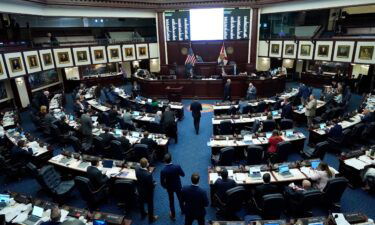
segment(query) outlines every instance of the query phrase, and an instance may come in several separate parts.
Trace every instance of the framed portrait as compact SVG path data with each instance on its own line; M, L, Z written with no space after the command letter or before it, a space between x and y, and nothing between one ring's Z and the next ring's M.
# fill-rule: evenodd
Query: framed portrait
M41 60L42 69L45 70L47 70L55 68L54 60L53 59L52 50L50 49L42 49L44 50L39 50L39 56Z
M58 68L69 67L73 66L73 63L71 49L69 48L60 48L58 49L53 49L55 58L56 60L56 65Z
M301 59L312 59L313 57L313 48L314 46L312 42L310 41L299 41L299 45L298 58Z
M120 45L113 45L111 46L107 46L108 61L111 62L118 62L122 61L121 53L121 49Z
M4 64L3 55L0 55L0 80L7 79L8 77L7 78L7 74Z
M27 71L29 74L32 73L38 72L42 70L40 63L40 61L39 56L37 51L25 51L27 52L23 52L24 57L26 65Z
M281 57L282 53L281 51L282 41L270 41L270 51L269 56L272 57Z
M316 44L315 50L315 54L314 59L317 60L331 60L332 56L333 42L331 41L317 41Z
M293 41L284 41L283 52L283 57L286 58L294 58L292 59L296 58L296 54L297 44Z
M353 41L336 41L335 46L333 61L344 62L352 62L354 46L355 42Z
M5 56L5 60L8 70L10 78L11 77L15 77L20 76L26 74L26 71L22 57L22 56L21 52L16 52L14 53L8 53L3 56Z
M149 58L159 58L159 47L158 43L150 43L148 44L149 52ZM227 47L230 48L232 47ZM234 52L234 49L233 50Z
M265 41L259 41L258 50L258 56L268 57L269 47L269 43L268 43Z
M89 53L89 48L87 47L82 47L78 48L73 48L73 52L75 63L76 66L85 65L90 65L91 63L91 61Z
M356 53L355 58L355 62L359 63L374 64L375 62L375 56L374 52L375 46L375 42L357 42Z
M92 58L92 63L94 64L98 64L107 63L106 47L104 46L92 46L94 47L90 47L90 50Z
M137 53L137 59L147 59L149 58L148 51L148 44L138 44L136 45Z
M130 45L122 45L122 50L124 58L124 61L131 61L136 59L135 50L135 46L132 44L128 44Z

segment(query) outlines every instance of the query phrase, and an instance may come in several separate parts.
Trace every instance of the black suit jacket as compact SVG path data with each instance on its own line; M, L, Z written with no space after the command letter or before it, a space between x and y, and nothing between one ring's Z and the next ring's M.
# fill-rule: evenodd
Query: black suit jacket
M229 99L231 96L231 84L227 83L226 83L224 87L224 97L225 99Z
M161 170L160 175L160 179L162 187L170 191L174 191L181 190L182 186L181 183L180 176L184 178L185 174L181 167L179 165L169 164L168 164Z
M167 126L173 124L171 125L175 124L175 116L173 111L166 111L162 114L161 123L165 126Z
M142 138L140 142L142 144L143 144L147 145L149 150L152 150L156 148L157 144L153 139L149 138Z
M95 190L97 190L104 185L108 181L108 177L101 172L98 168L91 166L90 165L87 169L87 176L89 179L92 186Z
M75 102L73 105L73 110L76 114L80 116L83 112L84 113L86 108L84 104L82 102L83 108L81 108L81 106Z
M17 146L13 146L10 153L11 153L11 158L13 162L25 162L29 161L33 153L32 149L28 148L28 150L25 150Z
M130 141L124 136L120 136L122 137L118 137L117 140L120 141L122 147L124 151L127 151L131 146Z
M261 184L263 185L256 186L255 189L255 198L258 203L261 203L264 195L278 193L279 191L276 185L270 184Z
M48 110L49 106L49 100L47 96L43 94L42 94L39 100L40 106L44 105L45 106L46 106Z
M60 130L61 134L65 134L69 132L71 129L71 127L64 121L60 120L56 122L56 124Z
M103 141L104 147L105 147L109 146L111 141L116 139L115 138L111 133L103 133L98 136L101 137Z
M201 115L202 105L198 102L194 101L192 104L191 102L190 109L192 112L192 116L195 118L201 117Z
M290 103L289 103L285 105L283 105L281 115L282 118L291 119L293 119L293 111L292 107Z
M226 200L226 191L237 186L236 182L234 180L230 179L223 179L219 178L219 180L218 178L214 184L214 189L217 195L220 199L220 200L225 202Z
M205 207L207 207L209 203L206 191L201 188L197 186L191 185L187 185L182 188L182 198L184 206L186 216L195 217L201 217L205 215L206 214Z
M151 173L147 170L141 168L137 168L136 170L137 186L138 192L141 197L147 199L149 199L153 197L154 190L155 184Z

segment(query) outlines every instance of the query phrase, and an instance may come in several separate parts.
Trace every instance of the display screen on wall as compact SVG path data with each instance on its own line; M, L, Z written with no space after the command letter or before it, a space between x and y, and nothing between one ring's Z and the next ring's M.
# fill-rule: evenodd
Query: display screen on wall
M116 63L108 63L106 64L100 64L84 66L80 67L82 68L82 75L83 77L88 76L105 74L113 72L117 72L116 67Z
M56 70L52 69L53 70L44 71L36 73L30 74L28 77L29 83L32 90L35 89L46 86L50 84L56 83L59 82L58 74L57 74Z
M5 84L4 82L0 82L0 100L6 99L8 96L7 97L7 93L6 89Z
M189 11L179 11L175 12L166 12L165 15L165 21L166 37L167 41L179 41L190 40L190 18Z
M249 39L250 14L250 9L224 9L224 39L226 40L230 40Z

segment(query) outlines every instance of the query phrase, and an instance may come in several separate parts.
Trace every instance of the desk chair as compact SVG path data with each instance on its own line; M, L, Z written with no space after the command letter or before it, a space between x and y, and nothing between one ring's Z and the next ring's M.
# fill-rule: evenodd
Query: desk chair
M234 133L234 129L233 125L230 120L223 120L225 121L221 121L219 125L219 134L222 135L232 135Z
M232 147L226 147L221 149L219 154L219 158L217 162L217 165L222 166L232 166L232 165L234 161L234 148Z
M277 145L277 149L275 154L272 155L270 159L272 163L279 163L286 162L288 158L289 152L290 152L292 148L292 144L291 143L287 141L282 141L284 142L279 142Z
M50 127L51 135L54 141L56 141L58 143L65 145L67 142L69 135L67 134L62 134L59 128L54 124L53 123Z
M333 178L328 181L326 186L323 191L323 202L327 203L328 209L336 209L340 210L341 208L340 202L342 195L344 192L348 185L348 181L346 178L342 177L335 177L337 178Z
M260 209L261 213L263 219L279 219L281 214L283 211L285 203L284 196L283 198L282 194L276 193L278 194L272 194L264 195L263 198L263 207Z
M77 176L74 181L75 181L76 186L82 197L86 202L87 203L89 208L91 209L95 209L98 205L98 204L102 202L106 199L108 190L107 184L102 186L97 190L93 189L89 179L85 177Z
M264 151L263 147L256 145L251 145L247 147L246 152L246 161L247 161L246 165L255 165L262 164L264 159Z
M51 164L40 169L39 172L37 176L37 180L41 187L45 190L60 202L71 192L75 184L73 180L63 181L60 175Z
M80 153L88 153L90 151L91 147L90 145L86 144L81 144L80 140L77 137L73 136L69 136L67 139L67 143L71 144L75 152Z
M361 140L361 137L362 133L365 129L365 124L363 123L358 123L360 124L356 124L352 129L351 134L350 132L350 137L351 143L357 142Z
M294 124L293 120L289 119L282 119L280 122L280 130L294 129L293 128Z
M307 190L302 193L302 197L300 202L297 202L292 200L290 203L292 205L290 205L293 210L294 207L295 211L293 212L295 216L300 217L311 217L313 216L312 209L316 207L319 207L321 203L322 193L321 191L316 189L311 189L313 190Z
M100 122L104 124L108 127L112 126L111 125L109 114L108 112L102 112L100 115Z
M235 213L241 210L243 205L247 200L248 199L246 191L244 187L242 186L237 186L226 191L225 196L226 194L226 196L225 200L223 200L218 197L217 196L219 212L217 213L224 215L225 218L231 220L236 220L236 216Z
M341 133L343 133L342 137L340 139L336 139L328 137L327 140L329 142L330 148L334 150L336 152L342 152L342 150L344 147L348 147L349 143L349 141L351 133L351 129L346 129Z
M125 208L125 210L129 210L134 207L137 203L137 199L138 195L136 189L136 185L134 181L130 180L121 179L117 179L114 183L114 195L118 202L118 206Z
M275 130L276 126L276 124L275 120L266 120L262 122L263 125L262 132L273 132L271 131Z
M107 152L109 148L105 146L104 145L103 139L101 137L97 136L96 135L93 139L93 150L94 154L99 155L103 155Z
M247 105L244 107L243 108L241 113L244 114L252 113L252 106L251 105Z
M264 101L260 101L262 102L259 102L255 111L257 112L255 113L260 113L264 112L267 106L265 102Z
M329 151L330 146L328 142L329 141L325 141L317 143L314 149L310 148L305 148L301 153L307 158L319 158L322 160L324 159L325 155L326 152Z
M112 140L110 143L110 158L116 159L119 160L124 160L128 157L125 157L130 153L129 149L124 149L122 145L121 146L121 142L116 140Z
M135 126L131 124L127 123L124 122L123 119L120 119L119 121L121 129L125 130L134 131L136 130Z
M16 164L4 158L4 156L0 155L0 170L2 174L4 174L7 179L11 180L18 179L24 176L26 171L24 167L24 164Z
M135 144L133 148L133 157L135 162L139 162L141 158L146 158L150 160L153 159L153 154L150 154L150 151L147 145L143 144Z
M374 140L375 134L375 122L370 122L372 123L368 124L362 132L361 136L361 140L366 143L373 144L375 144L373 138Z

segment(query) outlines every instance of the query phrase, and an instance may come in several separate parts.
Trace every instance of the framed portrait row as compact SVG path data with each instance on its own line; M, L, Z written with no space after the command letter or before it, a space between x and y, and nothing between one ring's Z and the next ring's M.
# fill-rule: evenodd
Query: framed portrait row
M260 40L258 46L258 57L271 57L295 59L316 60L328 61L361 63L366 64L375 64L375 41L320 41L302 40L298 41L292 40L276 40L268 41Z
M142 44L132 44L120 45L98 46L65 48L46 49L7 53L0 55L0 80L7 79L8 77L17 77L22 75L35 73L44 70L49 70L55 68L60 68L85 65L106 63L111 62L132 61L137 60L146 59L159 54L154 52L159 50L154 48L155 43L144 43ZM154 47L149 47L149 45Z

